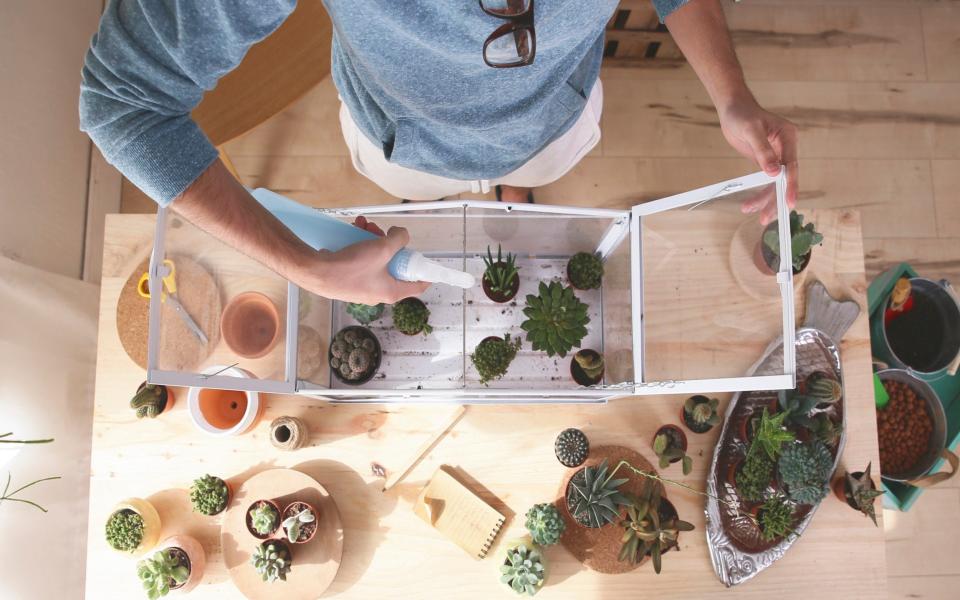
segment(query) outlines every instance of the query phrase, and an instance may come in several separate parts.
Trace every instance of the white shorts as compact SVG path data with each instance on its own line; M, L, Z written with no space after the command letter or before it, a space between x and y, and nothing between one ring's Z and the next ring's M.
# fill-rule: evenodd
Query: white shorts
M599 79L592 89L584 110L572 127L513 172L495 180L458 180L430 174L391 163L385 159L382 148L369 140L357 127L345 104L341 103L340 118L342 132L355 169L390 194L401 199L420 200L434 200L463 193L487 193L493 186L501 184L518 187L534 188L556 181L579 162L600 141L600 122L603 98L602 86Z

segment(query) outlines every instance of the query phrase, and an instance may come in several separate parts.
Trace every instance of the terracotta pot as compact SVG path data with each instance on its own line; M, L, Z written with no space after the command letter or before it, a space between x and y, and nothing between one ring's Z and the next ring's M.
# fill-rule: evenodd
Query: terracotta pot
M514 277L509 291L505 293L497 293L492 291L485 272L482 278L482 287L485 294L489 299L497 303L504 303L508 302L514 298L519 290L520 281L519 274ZM501 260L494 265L505 265Z
M271 422L270 427L270 440L272 445L278 449L291 451L301 448L308 440L308 430L303 421L294 417L284 416L278 418Z
M285 507L281 516L281 525L283 537L286 541L290 542L286 528L282 526L282 522L286 519L303 510L309 508L313 513L315 517L314 525L313 529L306 538L291 542L294 544L304 544L310 542L314 537L319 529L319 524L321 515L317 509L312 505L306 502L300 501L293 501Z
M598 384L602 381L605 368L597 378L590 378L576 360L575 357L571 357L570 368L571 377L575 383L585 387ZM599 353L591 349L584 349L580 352L591 353L595 356L599 356Z
M512 539L505 542L502 549L499 553L498 559L495 564L498 580L500 575L500 566L506 564L508 552L522 546L528 549L528 551L536 549L539 550L541 557L541 562L544 568L542 582L536 587L538 592L549 579L550 566L544 549L535 545L529 535L524 537ZM512 588L508 584L504 583L500 585L514 597L517 597Z
M174 535L164 540L160 545L160 550L167 550L173 548L177 548L184 552L187 556L188 562L189 576L186 582L176 587L172 587L170 591L177 591L183 593L189 592L199 584L203 577L206 564L206 557L205 552L202 546L195 538L185 535Z
M143 536L139 545L131 552L120 552L127 555L140 556L152 549L157 545L162 527L159 515L156 509L149 501L138 498L129 498L115 505L108 518L119 511L128 510L139 514L143 520Z
M572 522L578 526L590 529L602 529L620 521L615 519L614 523L604 523L598 527L594 527L590 525L586 525L580 522L573 513L570 506L567 502L567 498L569 498L569 490L572 483L579 473L584 470L587 466L596 466L594 465L583 465L579 468L575 469L573 474L568 481L564 491L563 502ZM622 515L623 511L618 507L618 513Z
M210 388L190 388L188 395L188 408L191 419L198 428L206 433L216 436L233 436L243 434L255 427L261 416L264 407L257 392L247 392L232 390L222 390ZM250 373L235 367L226 369L220 366L214 366L204 370L204 374L216 373L220 376L248 378Z
M261 540L270 540L280 528L282 519L280 508L274 500L260 499L251 503L247 508L245 514L245 522L248 532L254 537ZM253 528L250 513L252 509L262 503L267 503L274 507L278 516L275 528L270 532L266 534L261 534Z
M660 427L655 433L653 439L651 442L651 448L656 437L661 434L667 434L671 442L671 444L667 447L674 447L678 444L680 448L683 452L687 452L688 444L686 436L680 428L672 424L668 424ZM671 464L678 462L682 459L680 458L670 459Z
M241 357L251 359L261 358L269 353L279 340L281 331L281 318L278 310L271 299L259 292L245 292L234 297L227 305L223 311L221 319L221 331L223 339L232 352Z
M838 499L844 502L851 508L859 511L859 509L849 492L845 476L841 476L834 479L832 483L832 490ZM862 476L863 472L857 472L850 473L856 478ZM876 485L871 478L870 485L871 489L876 489Z
M175 398L174 388L170 386L158 385L157 387L162 388L166 399L164 407L160 414L164 414L170 411L174 407L176 396ZM137 387L137 394L146 386L148 382L144 381Z

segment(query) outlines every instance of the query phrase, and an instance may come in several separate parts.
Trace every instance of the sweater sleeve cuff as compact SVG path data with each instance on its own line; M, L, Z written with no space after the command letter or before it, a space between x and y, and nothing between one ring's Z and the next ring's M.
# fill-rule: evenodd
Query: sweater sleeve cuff
M193 120L186 114L156 123L116 152L107 157L131 182L162 206L167 206L199 177L218 157L217 150Z
M661 23L663 23L666 17L673 12L688 2L688 0L653 0L654 7L659 17Z

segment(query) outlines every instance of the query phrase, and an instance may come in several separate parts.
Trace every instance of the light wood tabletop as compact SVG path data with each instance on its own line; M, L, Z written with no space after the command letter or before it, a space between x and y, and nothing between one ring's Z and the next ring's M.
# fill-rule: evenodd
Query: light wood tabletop
M264 417L252 432L236 438L208 438L189 421L182 389L174 410L153 420L138 421L127 402L146 374L123 353L116 329L116 303L122 285L151 249L154 217L143 215L111 215L106 224L93 439L86 591L90 599L142 597L133 559L112 551L104 541L103 524L115 502L134 495L154 502L163 523L162 539L177 532L192 535L202 543L208 555L206 574L191 598L240 598L223 563L219 539L220 517L205 517L192 513L186 492L192 480L208 472L238 485L259 471L280 467L297 468L323 484L337 502L345 534L340 572L325 595L349 598L497 598L509 593L499 581L495 553L505 541L525 534L523 514L535 503L553 501L565 472L552 453L554 437L565 427L580 427L595 445L617 444L634 449L652 461L651 436L662 423L678 423L682 396L625 398L603 405L475 406L396 487L383 494L383 478L371 473L372 462L394 471L448 419L452 406L382 405L342 405L299 396L267 396ZM680 551L664 556L662 575L655 575L649 563L626 575L603 575L585 569L559 545L546 549L552 570L540 598L609 598L620 597L699 598L714 594L730 597L874 598L887 596L883 530L833 497L826 498L807 531L782 560L749 582L727 591L713 573L706 545L702 497L670 488L667 493L681 516L697 528L680 536ZM412 510L412 502L433 473L443 463L451 466L509 518L490 558L476 561L421 521ZM863 311L840 345L848 412L848 436L841 466L859 470L870 461L879 466L870 369L868 318ZM820 278L833 295L867 305L860 217L856 211L824 210L809 213L826 239L815 252L808 278ZM694 471L684 478L677 464L661 472L702 490L719 427L704 435L688 434ZM268 442L268 423L283 414L298 417L309 426L309 445L294 452L280 452Z

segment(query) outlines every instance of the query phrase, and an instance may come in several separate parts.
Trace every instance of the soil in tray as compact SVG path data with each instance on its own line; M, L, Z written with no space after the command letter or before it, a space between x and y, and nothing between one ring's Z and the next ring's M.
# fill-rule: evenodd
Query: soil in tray
M910 367L918 371L927 372L933 370L939 357L944 340L944 316L935 303L927 296L915 292L913 296L914 304L912 309L893 319L886 327L886 334L891 349L897 357Z

